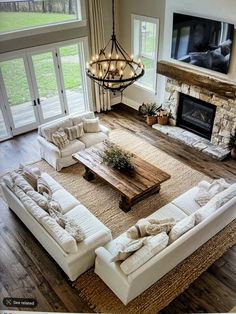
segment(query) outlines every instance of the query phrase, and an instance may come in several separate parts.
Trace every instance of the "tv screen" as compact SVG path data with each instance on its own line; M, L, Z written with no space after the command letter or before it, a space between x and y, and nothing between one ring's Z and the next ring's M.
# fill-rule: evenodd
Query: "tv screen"
M223 73L228 73L231 54L234 30L234 25L224 22L192 16L182 14L174 13L173 20L172 46L171 53L171 57L178 60L198 66L202 67Z

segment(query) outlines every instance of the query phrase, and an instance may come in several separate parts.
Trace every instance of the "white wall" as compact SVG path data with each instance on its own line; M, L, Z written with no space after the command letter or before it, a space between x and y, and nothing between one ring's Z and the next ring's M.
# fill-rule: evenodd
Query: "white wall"
M176 12L186 14L194 15L206 18L214 19L227 22L234 24L236 29L236 0L166 0L165 16L164 27L164 42L163 55L166 60L170 56L171 46L172 29L173 19L173 13ZM236 30L234 33L234 38L233 49L231 57L231 62L230 69L228 75L223 74L212 71L201 69L201 71L208 72L218 76L225 77L229 79L236 80Z
M125 50L129 53L131 52L131 14L143 15L149 17L158 18L160 21L159 48L159 53L158 57L159 61L162 57L163 43L164 15L165 15L165 0L119 0L119 29L118 38ZM137 86L133 85L124 91L124 103L130 102L128 104L136 109L143 102L154 102L152 101L160 102L160 93L158 92L157 95ZM157 90L159 91L162 90L161 83L162 80L158 76L157 85Z

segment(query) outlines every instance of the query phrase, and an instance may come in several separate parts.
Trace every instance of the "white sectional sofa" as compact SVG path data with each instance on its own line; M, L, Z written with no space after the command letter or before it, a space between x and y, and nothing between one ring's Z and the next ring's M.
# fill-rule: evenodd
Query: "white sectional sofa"
M135 298L143 292L191 254L236 218L236 194L222 206L175 241L167 246L166 248L150 259L136 270L127 275L122 271L120 266L121 262L111 262L111 259L117 250L117 244L124 242L125 237L127 241L127 235L125 232L117 238L109 242L103 247L96 249L95 272L117 296L125 305ZM173 217L177 220L181 220L191 215L195 215L200 208L194 199L198 191L198 187L194 187L165 206L159 209L147 218L153 218L160 219ZM206 187L210 183L204 182ZM236 187L234 183L234 191Z
M81 242L77 243L75 247L76 251L72 253L66 252L48 232L25 207L18 197L12 192L4 182L1 183L2 189L7 202L10 209L13 210L35 237L58 264L72 281L76 279L81 274L93 266L95 259L95 249L98 247L103 245L112 239L111 231L102 223L84 206L51 177L46 173L42 173L41 177L46 181L53 193L52 196L61 206L62 212L65 216L71 218L79 224L85 235L85 239ZM44 215L48 215L46 211Z
M57 120L39 126L38 131L38 141L40 146L40 150L41 158L47 161L55 170L59 171L63 168L74 164L77 162L72 158L72 154L103 141L109 136L109 129L103 125L100 124L100 132L94 133L85 133L78 139L71 141L62 149L60 149L52 143L52 133L56 131L60 128L64 128L71 127L78 124L82 122L84 118L89 119L95 118L94 112L87 112L80 114L73 114Z

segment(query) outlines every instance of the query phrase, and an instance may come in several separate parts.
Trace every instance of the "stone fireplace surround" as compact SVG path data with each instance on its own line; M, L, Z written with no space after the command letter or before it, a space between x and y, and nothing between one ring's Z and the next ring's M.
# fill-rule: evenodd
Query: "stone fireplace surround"
M220 95L210 89L210 84L204 84L207 86L200 86L192 85L190 80L184 80L184 75L177 79L173 78L175 75L175 71L166 74L158 71L159 73L172 77L168 77L165 88L165 97L163 105L166 109L172 113L174 119L177 119L179 100L180 93L202 100L216 106L216 110L211 139L210 141L189 131L183 129L177 126L162 126L158 124L153 125L154 128L168 135L173 138L182 142L217 159L222 160L228 155L229 151L227 147L230 135L236 127L236 97L231 95L230 98ZM196 75L200 75L198 71Z

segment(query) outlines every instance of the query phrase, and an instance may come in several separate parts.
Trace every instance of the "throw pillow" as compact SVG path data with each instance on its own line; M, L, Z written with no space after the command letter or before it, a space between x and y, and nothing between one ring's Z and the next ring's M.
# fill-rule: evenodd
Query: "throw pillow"
M40 176L39 178L38 176L37 183L37 190L40 194L44 195L44 193L48 195L49 196L53 195L52 194L52 191L47 182Z
M170 243L174 242L176 240L180 237L185 233L194 227L195 223L195 216L194 214L192 215L187 217L181 220L177 223L173 227L170 232L169 235Z
M37 180L38 178L41 174L40 170L36 167L35 168L31 168L27 166L20 164L19 168L18 173L22 175L26 181L28 181L31 186L36 190L37 186Z
M171 229L174 225L175 223L175 219L171 217L172 218L162 219L147 219L149 218L144 219L140 219L137 223L137 224L131 227L127 230L127 236L132 239L136 239L147 236L151 235L155 235L164 231L165 232L169 233Z
M60 149L61 149L67 145L68 143L69 145L69 140L66 133L65 133L64 129L60 128L57 131L52 134L52 142Z
M112 257L111 262L122 261L129 257L131 254L139 249L143 246L144 240L147 238L143 238L136 240L132 240L126 244L125 245L121 243L117 243L117 247L118 246L116 254Z
M65 225L65 230L78 242L80 242L84 240L85 236L84 232L82 230L73 220L69 219L67 219Z
M62 209L59 203L50 196L45 193L44 194L46 197L47 195L48 203L48 208L49 208L54 211L59 212L61 213L62 211Z
M58 224L63 228L65 228L66 223L66 219L61 212L57 211L51 206L49 206L48 211L50 216L55 219Z
M83 119L83 125L85 133L98 133L100 130L99 122L99 118L96 118L92 119Z
M71 127L65 128L65 133L66 133L69 140L71 141L76 139L80 137L84 134L83 125L83 123L81 123L77 125Z
M195 201L201 206L203 206L207 204L215 195L229 187L229 184L223 179L217 179L219 180L215 180L208 186L206 186L204 182L200 182L198 185L198 191L195 197Z
M126 260L122 262L120 266L122 271L127 275L131 274L133 272L143 265L144 264L150 259L157 254L163 250L168 244L169 237L168 236L165 232L164 232L152 237L147 242L147 243L137 251L126 259Z

